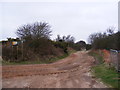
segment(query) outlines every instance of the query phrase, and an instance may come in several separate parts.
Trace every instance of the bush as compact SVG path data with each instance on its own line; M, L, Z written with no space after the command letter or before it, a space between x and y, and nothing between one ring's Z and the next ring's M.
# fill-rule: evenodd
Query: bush
M105 49L110 50L111 48L114 49L119 50L120 48L119 44L120 46L120 32L115 33L111 32L113 33L110 33L110 30L109 32L105 33L107 32L101 33L95 33L90 35L89 38L91 45L92 43L92 48L95 49Z

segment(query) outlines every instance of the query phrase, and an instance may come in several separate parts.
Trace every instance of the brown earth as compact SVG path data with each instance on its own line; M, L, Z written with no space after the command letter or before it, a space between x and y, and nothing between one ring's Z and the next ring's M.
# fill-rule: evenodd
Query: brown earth
M95 76L91 75L91 66L92 66L94 62L94 58L88 55L87 52L82 51L80 52L81 51L77 52L64 59L63 59L51 64L40 64L30 65L15 65L3 66L2 69L2 74L3 78L2 82L3 88L105 88L108 87L101 82L95 78L93 77Z
M102 50L103 55L104 59L104 61L106 64L110 64L111 62L110 51L103 49L105 50Z

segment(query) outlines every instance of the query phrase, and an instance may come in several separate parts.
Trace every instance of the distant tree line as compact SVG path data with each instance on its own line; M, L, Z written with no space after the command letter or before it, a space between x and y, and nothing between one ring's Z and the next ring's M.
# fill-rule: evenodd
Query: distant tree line
M89 40L91 44L93 49L107 49L108 50L113 49L120 50L120 32L119 31L115 33L114 34L114 29L112 28L108 28L110 29L106 29L108 30L102 33L101 32L97 33L94 33L89 36Z
M112 28L110 28L106 31L102 33L100 32L91 34L89 37L90 44L86 44L86 42L84 41L79 41L75 43L75 39L73 36L69 35L63 36L57 35L57 37L55 40L51 40L50 37L52 34L51 26L48 23L44 22L36 22L32 24L27 24L22 26L17 29L16 34L17 34L19 38L14 39L12 38L8 38L8 41L2 41L2 58L7 61L16 61L14 62L25 61L44 60L52 58L57 56L61 56L65 54L68 54L68 48L71 48L78 51L81 50L88 50L92 48L93 49L113 49L120 50L120 32L114 32L114 29ZM15 45L13 45L13 42L17 42L17 44Z

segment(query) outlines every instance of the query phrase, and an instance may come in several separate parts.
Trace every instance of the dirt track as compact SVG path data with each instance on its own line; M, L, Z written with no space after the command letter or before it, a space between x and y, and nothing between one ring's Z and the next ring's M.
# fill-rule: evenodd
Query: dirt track
M3 66L2 71L3 80L2 82L3 88L106 88L106 86L99 81L92 77L91 72L90 74L90 69L93 64L94 60L93 57L89 56L86 52L77 52L73 54L72 54L68 57L62 60L60 60L54 63L50 64L46 64L38 65L39 64L33 65L25 65L7 66Z

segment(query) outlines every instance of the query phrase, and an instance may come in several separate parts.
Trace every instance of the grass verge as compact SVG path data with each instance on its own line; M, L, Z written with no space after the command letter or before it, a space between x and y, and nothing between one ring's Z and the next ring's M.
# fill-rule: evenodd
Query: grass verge
M109 85L113 88L118 88L118 77L119 77L117 72L116 72L114 68L109 68L105 66L107 65L103 64L102 64L92 67L93 75L97 76L96 77L101 79L105 84L109 86Z
M104 59L101 52L99 51L92 51L88 53L90 54L89 55L93 56L95 59L95 60L99 62L100 63L98 63L94 66L92 68L92 72L94 76L98 78L104 83L108 86L111 86L113 88L119 88L119 84L118 80L119 74L115 69L115 68L107 66L109 65L104 64L103 59L104 61Z
M88 53L90 55L94 57L96 63L98 64L102 64L103 62L103 58L104 60L102 53L99 51L101 50L97 51L92 51Z

